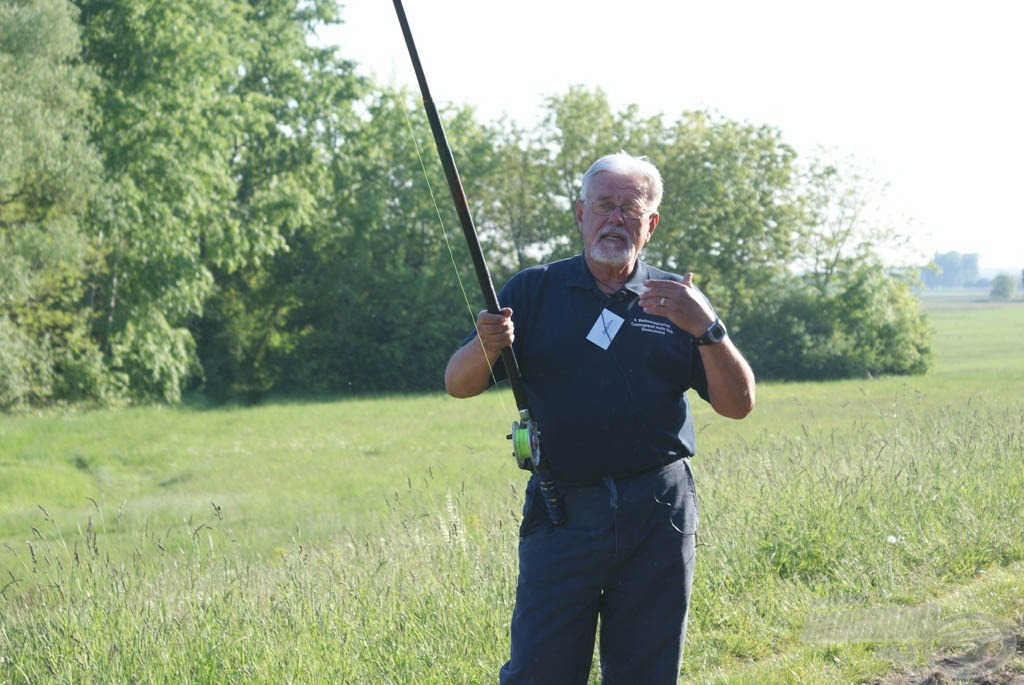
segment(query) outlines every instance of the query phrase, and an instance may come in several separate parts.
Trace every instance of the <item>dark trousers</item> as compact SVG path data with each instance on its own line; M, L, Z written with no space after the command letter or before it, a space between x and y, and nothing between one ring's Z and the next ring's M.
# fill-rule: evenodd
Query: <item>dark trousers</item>
M562 488L568 522L560 527L551 526L535 477L527 487L519 547L519 574L515 609L512 617L510 658L500 671L500 684L586 685L590 671L597 627L600 621L600 660L603 685L673 685L677 683L684 643L695 556L695 535L698 519L694 482L686 459L629 479L607 479L595 486Z

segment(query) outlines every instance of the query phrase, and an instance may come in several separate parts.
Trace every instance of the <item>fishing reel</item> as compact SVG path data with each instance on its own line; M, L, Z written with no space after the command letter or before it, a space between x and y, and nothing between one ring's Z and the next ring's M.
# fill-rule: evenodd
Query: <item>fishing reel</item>
M512 423L512 433L506 437L512 441L513 447L513 455L520 469L533 470L540 462L540 432L535 421L531 420L528 409L520 409L520 421Z
M540 443L540 430L531 418L527 409L520 409L520 422L513 422L511 435L506 436L513 441L513 455L520 468L533 472L538 480L540 490L551 522L556 526L562 526L566 521L566 512L560 490L546 462L541 460Z

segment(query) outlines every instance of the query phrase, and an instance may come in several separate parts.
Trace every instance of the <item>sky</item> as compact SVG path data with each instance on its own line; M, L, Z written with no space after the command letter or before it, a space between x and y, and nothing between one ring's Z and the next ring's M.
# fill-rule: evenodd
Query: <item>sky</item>
M635 104L644 115L664 114L671 121L687 110L709 110L732 120L773 127L804 157L826 149L833 158L851 160L886 188L883 210L911 240L924 262L937 252L977 253L982 271L1001 270L1019 275L1024 265L1024 4L1011 0L861 0L854 2L815 0L522 0L498 3L485 0L404 0L403 4L434 101L473 106L482 122L506 115L524 126L538 120L545 96L565 94L573 84L602 89L615 109ZM343 25L324 31L321 37L381 84L418 88L392 0L349 0L342 8Z

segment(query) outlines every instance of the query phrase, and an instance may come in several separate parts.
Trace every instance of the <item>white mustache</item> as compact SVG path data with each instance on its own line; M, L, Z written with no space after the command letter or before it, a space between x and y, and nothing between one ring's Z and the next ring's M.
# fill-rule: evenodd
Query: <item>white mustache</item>
M629 235L624 231L612 228L607 230L603 231L599 234L598 239L603 239L604 237L613 236L619 237L628 242L630 239Z

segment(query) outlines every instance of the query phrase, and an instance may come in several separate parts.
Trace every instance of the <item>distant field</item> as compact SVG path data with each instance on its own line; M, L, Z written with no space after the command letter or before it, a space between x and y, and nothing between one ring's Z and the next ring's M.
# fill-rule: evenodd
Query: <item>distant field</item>
M961 310L965 308L971 308L988 307L997 308L1015 304L1020 305L1024 304L1024 292L1018 291L1015 299L1010 302L999 302L991 300L988 290L983 288L939 288L937 289L926 289L920 293L919 298L926 311L931 312L946 310Z
M489 683L507 654L507 623L515 574L515 529L524 474L513 466L505 436L515 412L512 397L504 390L465 402L435 395L270 403L254 407L152 407L112 411L0 417L0 683L79 682L214 682ZM937 367L925 377L762 385L755 413L742 423L721 419L699 404L700 453L694 459L702 516L696 600L682 683L868 683L883 672L928 663L927 654L847 637L825 644L801 638L821 607L848 604L879 611L935 605L946 615L981 612L1012 624L1024 615L1024 400L1024 305L977 302L951 295L924 299L936 336Z

